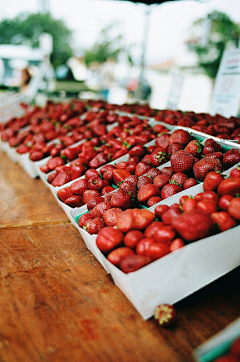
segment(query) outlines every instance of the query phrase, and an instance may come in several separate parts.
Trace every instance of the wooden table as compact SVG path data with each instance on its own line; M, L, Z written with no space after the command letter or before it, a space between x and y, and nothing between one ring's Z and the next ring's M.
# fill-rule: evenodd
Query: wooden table
M173 329L163 329L152 319L145 322L124 295L114 284L110 277L86 247L79 233L70 222L63 210L59 207L51 192L40 179L31 179L18 164L13 163L4 152L0 151L0 297L0 362L7 362L151 362L194 362L192 354L195 348L240 316L240 267L191 296L176 304L178 324Z

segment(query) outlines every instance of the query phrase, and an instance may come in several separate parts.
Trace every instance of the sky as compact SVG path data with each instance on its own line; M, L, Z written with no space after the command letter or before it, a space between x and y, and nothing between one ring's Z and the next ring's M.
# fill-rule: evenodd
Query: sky
M147 64L157 64L180 56L185 52L184 42L189 36L189 29L194 21L206 15L214 10L216 10L226 13L233 20L240 23L240 0L207 0L201 2L193 0L173 1L158 5L149 6L142 4L135 4L127 1L109 0L48 0L51 13L54 18L63 20L66 24L73 32L74 46L77 51L81 49L90 47L98 37L100 30L113 22L117 24L117 29L124 35L124 41L127 46L134 45L135 52L140 56L145 37L146 37L146 55L145 59ZM22 12L37 12L40 7L41 0L0 0L0 21L6 18L12 18ZM145 30L145 20L149 19L148 33ZM145 15L149 11L150 16Z

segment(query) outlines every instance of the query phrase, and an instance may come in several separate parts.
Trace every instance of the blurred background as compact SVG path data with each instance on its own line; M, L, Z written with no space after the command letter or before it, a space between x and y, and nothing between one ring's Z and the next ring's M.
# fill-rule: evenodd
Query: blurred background
M202 112L208 112L215 79L224 50L238 48L240 33L240 0L210 0L206 1L188 0L172 1L150 5L118 0L28 0L0 0L0 83L2 91L7 90L19 91L32 99L42 100L52 95L59 97L75 97L97 99L101 98L107 102L119 104L138 101L148 103L152 108L163 109L169 108Z

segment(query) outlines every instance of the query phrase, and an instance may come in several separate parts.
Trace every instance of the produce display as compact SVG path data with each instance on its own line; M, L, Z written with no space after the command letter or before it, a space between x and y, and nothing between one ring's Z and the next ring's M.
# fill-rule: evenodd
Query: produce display
M101 101L90 101L72 100L64 103L49 101L44 107L34 106L25 106L26 114L21 117L12 118L8 122L0 124L0 147L24 166L34 169L36 177L40 177L53 192L59 204L66 212L73 224L79 229L84 241L99 255L99 260L105 266L112 264L112 272L134 275L168 258L204 239L211 239L218 235L238 227L240 218L240 144L240 134L239 119L233 117L227 119L219 115L213 116L201 113L151 109L150 106L137 104L119 106ZM171 304L182 297L170 298L169 304L160 303L163 296L159 295L158 307L154 316L160 325L171 325L176 319L175 311ZM155 313L151 306L147 311L141 312L141 307L137 308L144 318L148 318ZM209 280L205 278L197 288L202 286ZM229 264L229 270L236 266ZM233 250L236 242L233 237Z

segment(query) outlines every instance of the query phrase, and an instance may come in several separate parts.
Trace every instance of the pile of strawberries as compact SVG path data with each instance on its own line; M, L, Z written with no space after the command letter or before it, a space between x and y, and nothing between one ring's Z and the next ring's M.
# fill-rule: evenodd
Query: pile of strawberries
M226 118L218 114L214 115L215 116L205 113L196 113L192 111L186 112L170 110L159 110L154 117L156 120L164 122L170 125L186 127L191 128L200 132L223 139L230 140L234 140L240 142L240 129L239 118L235 117Z
M115 219L115 223L110 226L102 228L98 233L96 241L97 246L109 261L126 273L132 272L188 244L227 230L236 226L240 220L240 171L238 166L231 171L229 178L223 177L209 187L209 183L202 182L204 191L198 193L194 196L186 195L180 197L178 202L171 205L162 204L158 204L153 211L146 209L129 209L122 211L120 209ZM79 222L83 219L86 214L80 217ZM211 172L218 174L215 170Z

